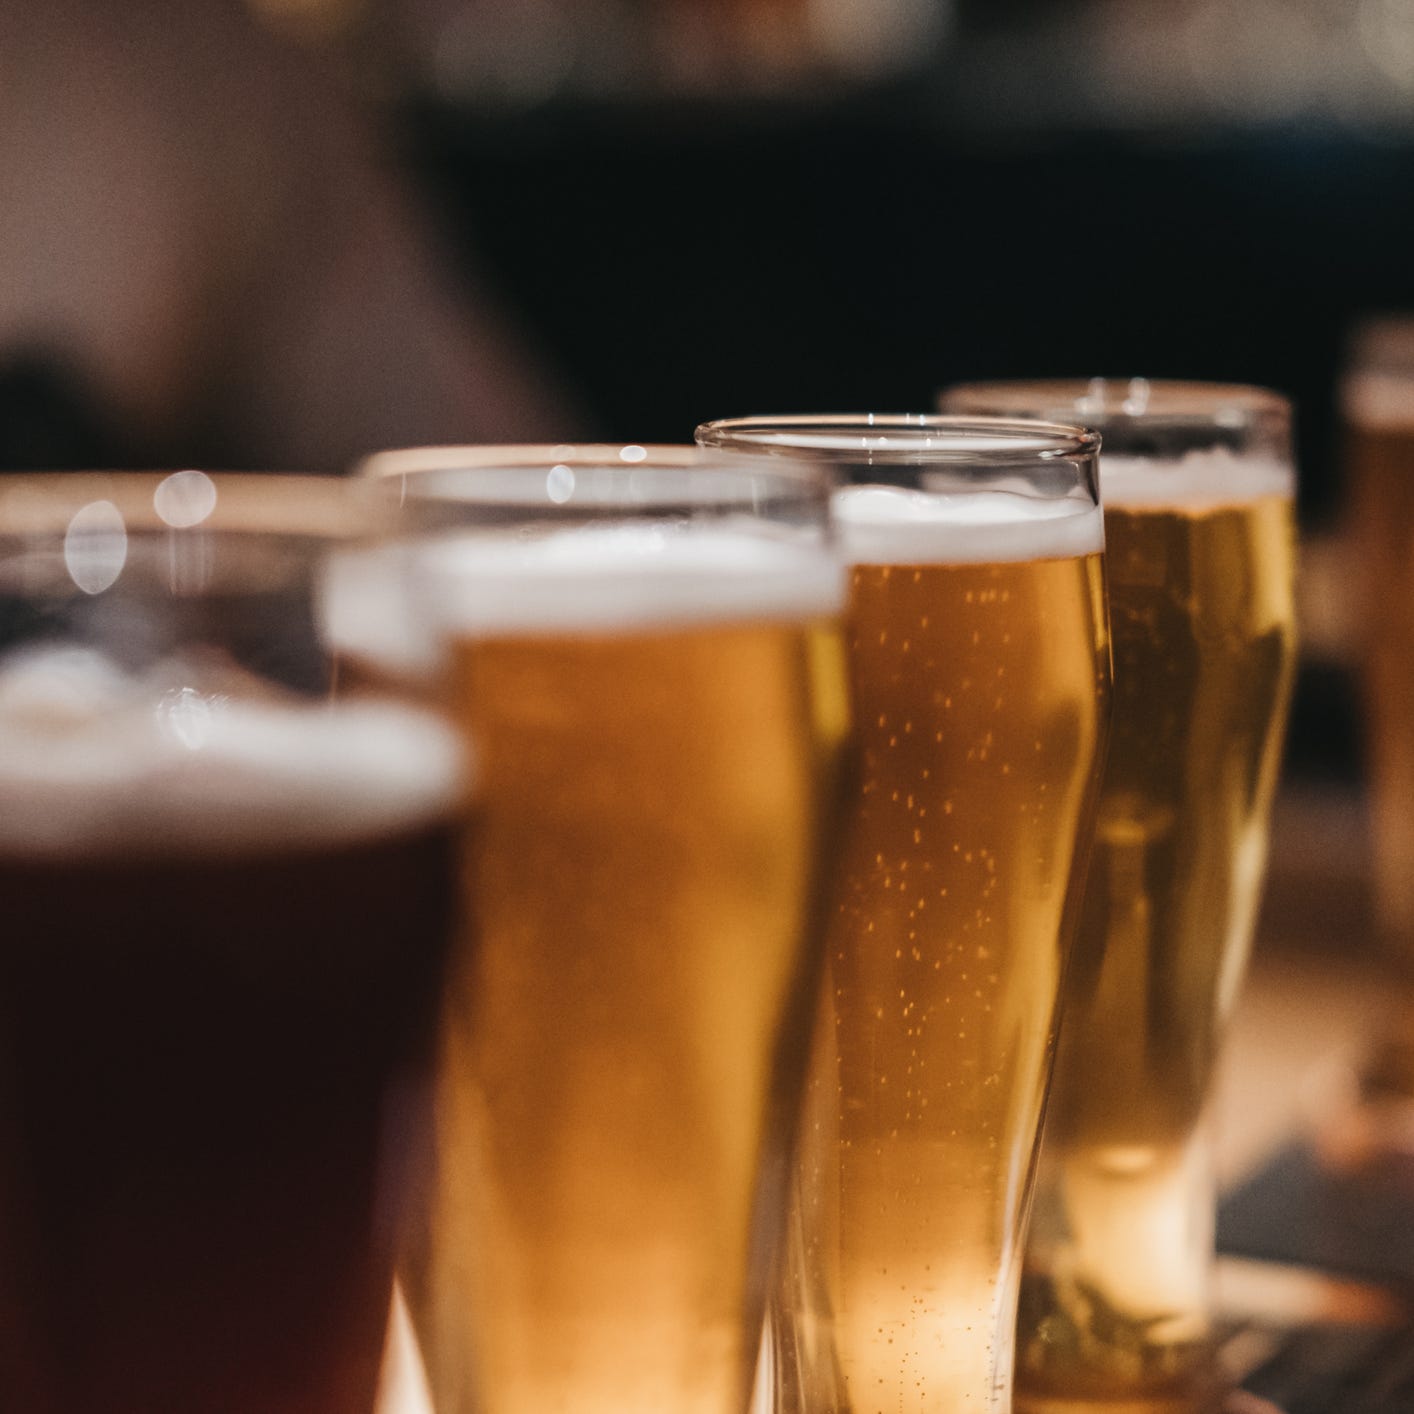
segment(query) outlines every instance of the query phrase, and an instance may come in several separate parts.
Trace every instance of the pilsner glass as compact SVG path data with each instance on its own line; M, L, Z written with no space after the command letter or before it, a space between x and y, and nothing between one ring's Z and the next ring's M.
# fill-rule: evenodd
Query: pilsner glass
M948 410L1074 417L1099 428L1115 679L1115 708L1093 860L1085 896L1025 1265L1018 1342L1018 1404L1024 1410L1057 1411L1102 1404L1127 1410L1190 1410L1217 1397L1207 1315L1216 1194L1206 1110L1219 1046L1245 969L1264 872L1268 821L1294 664L1294 538L1289 404L1276 394L1243 386L1099 381L962 386L939 400Z
M1110 679L1093 434L1051 424L878 415L741 419L704 425L697 437L711 446L832 468L844 483L833 503L853 582L845 627L862 760L836 890L792 1218L772 1310L776 1411L1008 1411L1022 1224L1052 1056L1056 1009L1079 877L1091 830Z
M1372 815L1375 922L1383 956L1394 983L1391 1012L1362 1067L1365 1098L1392 1111L1391 1134L1407 1126L1404 1108L1414 1096L1414 557L1409 553L1414 536L1414 317L1387 316L1357 329L1342 386L1351 536L1358 598L1353 619L1358 628L1367 764Z
M320 627L325 562L376 529L339 482L184 473L13 477L0 484L0 1031L0 1408L38 1414L199 1410L207 1414L367 1414L374 1406L401 1213L412 1192L404 1155L426 1113L437 1006L456 906L463 769L456 732L389 683L380 694L333 695L334 663Z
M437 1118L436 1195L427 1229L408 1255L406 1286L437 1414L735 1414L745 1406L758 1343L770 1250L781 1220L787 1146L802 1077L822 943L820 896L839 800L848 719L838 621L844 577L828 533L828 486L820 476L725 466L688 448L447 448L380 455L364 471L391 480L418 528L414 567L451 650L451 692L477 756L482 793L467 875L478 934L446 1009Z

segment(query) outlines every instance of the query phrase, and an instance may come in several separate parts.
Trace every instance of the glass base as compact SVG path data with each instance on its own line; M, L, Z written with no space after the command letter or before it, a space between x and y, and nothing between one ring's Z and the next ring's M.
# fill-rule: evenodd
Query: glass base
M1205 1396L1156 1396L1136 1398L1114 1398L1049 1395L1040 1396L1018 1394L1014 1401L1014 1414L1283 1414L1276 1405L1244 1391L1228 1391Z

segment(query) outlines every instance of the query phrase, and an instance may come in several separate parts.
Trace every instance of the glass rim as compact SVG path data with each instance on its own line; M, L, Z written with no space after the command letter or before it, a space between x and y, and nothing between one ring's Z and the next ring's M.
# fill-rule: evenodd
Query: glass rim
M353 476L367 485L400 481L399 497L403 504L484 506L549 512L642 515L682 508L721 508L749 501L827 501L831 483L825 468L785 464L763 467L759 459L686 444L637 443L483 444L396 449L373 454L355 465Z
M1198 425L1211 423L1234 426L1278 419L1289 424L1292 414L1292 400L1273 389L1254 384L1182 379L1130 377L1007 379L970 380L947 386L937 394L937 407L970 415L969 410L984 406L1006 416L1031 415L1048 418L1071 415L1102 432L1107 423Z
M353 467L354 477L369 478L426 471L477 470L487 468L535 467L562 462L576 462L586 465L622 466L629 469L646 465L684 466L700 464L699 450L691 444L591 442L567 443L504 443L432 444L380 450L359 460Z
M763 414L700 423L695 432L699 447L756 456L776 456L795 463L836 464L858 459L876 465L971 466L994 469L1020 468L1058 462L1091 463L1100 451L1101 434L1084 426L1037 418L989 417L945 413Z
M253 533L327 539L358 538L380 532L380 517L374 499L346 477L258 472L209 472L188 468L170 471L92 471L15 473L0 477L0 539L63 533L72 518L89 506L106 503L115 509L129 534L184 532Z

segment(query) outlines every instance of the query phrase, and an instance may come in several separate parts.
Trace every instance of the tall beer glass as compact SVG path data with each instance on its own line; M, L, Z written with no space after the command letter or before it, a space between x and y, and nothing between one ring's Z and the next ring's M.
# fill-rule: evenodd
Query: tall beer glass
M768 1255L783 1212L782 1186L822 948L820 892L838 801L847 712L838 623L844 578L827 530L828 487L818 475L716 465L687 448L473 448L385 455L365 469L390 479L422 532L416 566L453 649L453 694L479 762L482 806L466 873L479 932L444 1017L433 1217L408 1263L408 1288L438 1414L734 1414L744 1408L758 1344Z
M1363 688L1366 759L1371 804L1376 925L1383 954L1395 984L1391 1015L1365 1063L1364 1086L1369 1100L1391 1104L1397 1113L1414 1097L1414 557L1409 553L1414 537L1414 316L1392 316L1365 324L1356 332L1342 389L1351 545L1355 553L1359 661Z
M825 992L808 1095L791 1235L772 1313L776 1408L781 1411L1008 1411L1022 1222L1048 1078L1073 897L1091 827L1110 676L1093 434L1038 423L880 416L742 419L699 428L706 444L832 469L843 483L834 506L852 577L846 633L862 760L834 895Z
M367 1414L374 1406L399 1224L412 1194L405 1153L423 1127L440 983L454 912L463 767L454 731L389 684L380 695L333 695L334 664L319 624L327 558L374 531L344 485L185 473L15 478L0 483L0 1218L0 1407L32 1414L131 1414L200 1410L207 1414Z
M1214 1213L1214 1178L1205 1111L1221 1040L1246 964L1264 872L1268 820L1294 663L1294 544L1289 405L1274 393L1242 387L1100 381L956 387L940 400L947 409L1075 417L1099 428L1115 676L1115 708L1092 866L1085 896L1025 1268L1018 1349L1019 1406L1053 1412L1104 1403L1127 1409L1186 1410L1204 1406L1214 1394L1207 1311Z

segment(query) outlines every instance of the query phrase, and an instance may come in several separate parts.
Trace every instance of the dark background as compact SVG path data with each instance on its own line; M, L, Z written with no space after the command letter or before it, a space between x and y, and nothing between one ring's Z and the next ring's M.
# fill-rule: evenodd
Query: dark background
M1089 61L1115 12L1071 0L959 5L945 42L907 73L869 84L819 84L779 95L559 97L525 106L436 101L415 93L393 111L400 150L453 252L475 249L606 438L682 441L707 417L778 411L898 411L930 408L938 388L962 379L1053 376L1171 377L1258 383L1286 392L1296 403L1302 529L1308 536L1340 529L1343 505L1339 381L1352 328L1366 315L1414 308L1414 133L1405 90L1383 91L1369 66L1342 97L1321 75L1341 51L1314 49L1274 87L1263 79L1283 63L1282 33L1207 36L1226 66L1208 87L1185 81L1201 56L1140 25L1138 60ZM1306 654L1289 737L1289 763L1305 779L1352 780L1359 770L1359 716L1347 656L1327 643ZM1351 45L1358 5L1321 11ZM1235 17L1243 7L1212 0L1210 11Z
M721 117L674 108L647 125L635 113L545 114L532 123L493 124L425 108L408 117L407 144L423 185L438 196L452 238L475 237L506 289L610 438L681 440L705 417L787 410L914 410L929 407L939 386L969 377L1135 375L1251 381L1286 391L1299 405L1303 516L1309 524L1332 518L1340 495L1334 387L1348 325L1366 310L1414 305L1414 150L1323 131L1246 134L1183 143L1100 132L996 141L921 116L918 96L904 92L864 102Z
M868 81L799 76L746 94L726 80L706 95L655 91L643 74L608 95L558 91L537 102L490 102L475 92L432 99L413 82L388 112L400 154L455 251L474 248L608 438L682 440L704 417L787 410L913 410L929 407L940 385L970 377L1132 375L1247 381L1275 387L1297 400L1305 525L1335 520L1341 495L1335 389L1350 326L1366 313L1414 308L1414 46L1407 80L1371 55L1405 33L1372 34L1363 12L1392 24L1380 0L1268 2L1255 32L1240 0L1184 0L1120 8L1077 0L969 0L952 8L947 29L897 73Z

